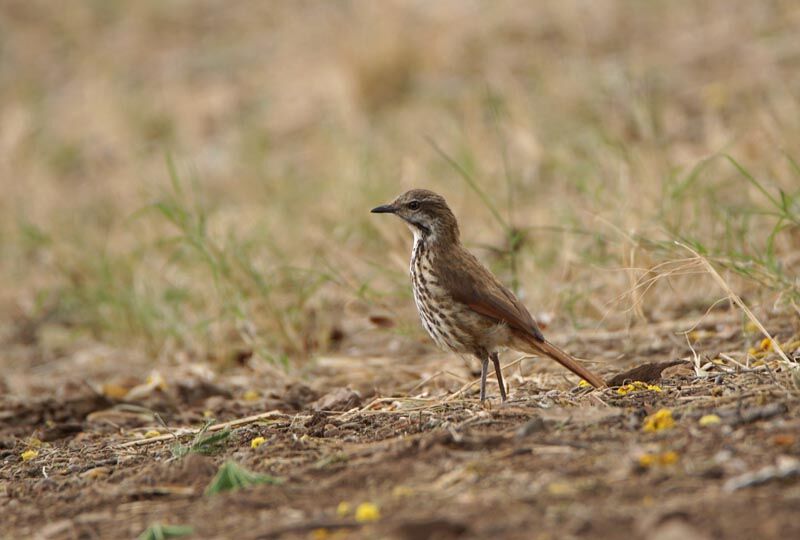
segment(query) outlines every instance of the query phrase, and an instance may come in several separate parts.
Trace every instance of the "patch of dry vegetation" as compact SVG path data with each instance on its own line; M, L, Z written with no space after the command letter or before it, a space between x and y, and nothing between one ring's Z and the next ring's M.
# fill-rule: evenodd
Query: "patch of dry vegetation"
M662 1L639 7L608 0L590 5L579 2L447 2L431 6L406 2L284 3L161 3L81 3L62 13L45 2L6 2L3 7L0 101L3 198L0 202L2 302L6 323L27 323L33 340L47 340L55 325L58 343L86 337L111 344L145 346L153 354L182 350L223 363L247 354L289 363L338 346L343 336L370 328L369 313L391 313L401 332L418 333L404 275L409 239L398 224L371 221L367 209L414 185L444 192L461 218L464 238L540 313L556 313L558 327L623 327L636 319L656 321L706 307L722 296L704 275L671 275L643 291L633 285L663 262L686 256L671 242L679 238L707 257L757 310L796 309L800 206L798 63L794 34L800 12L792 2L704 2L679 8ZM486 198L469 188L461 176L472 178Z

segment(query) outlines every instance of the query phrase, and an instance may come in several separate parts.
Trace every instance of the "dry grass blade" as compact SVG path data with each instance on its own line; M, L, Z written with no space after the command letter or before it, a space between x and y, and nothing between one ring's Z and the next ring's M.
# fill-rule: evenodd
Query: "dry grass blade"
M726 293L729 299L733 302L743 311L746 316L772 344L775 350L787 368L794 370L798 370L798 364L788 358L778 341L773 338L760 321L752 312L744 302L731 288L728 284L716 270L707 258L702 256L698 252L687 245L681 242L676 241L676 244L694 254L697 260L701 262L708 272Z
M170 440L176 437L195 436L205 431L212 432L229 429L235 427L273 418L290 418L291 416L279 411L269 411L267 412L238 419L219 424L212 425L204 429L202 428L195 430L183 430L168 434L144 439L140 439L123 443L117 446L117 448L125 448L153 444Z

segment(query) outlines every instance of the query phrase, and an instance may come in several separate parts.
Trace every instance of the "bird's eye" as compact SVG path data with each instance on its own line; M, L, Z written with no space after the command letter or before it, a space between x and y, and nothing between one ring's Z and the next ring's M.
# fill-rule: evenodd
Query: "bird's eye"
M418 210L420 207L420 203L417 201L412 201L408 203L407 207L411 210Z

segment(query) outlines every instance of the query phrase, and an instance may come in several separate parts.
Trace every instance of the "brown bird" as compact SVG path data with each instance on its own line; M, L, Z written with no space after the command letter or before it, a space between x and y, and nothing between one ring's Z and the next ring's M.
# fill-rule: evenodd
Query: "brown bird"
M502 400L507 400L498 354L499 349L506 347L526 353L549 356L597 388L605 386L604 380L582 366L573 357L546 340L525 306L482 264L460 242L457 220L443 197L429 190L413 189L401 195L391 203L371 209L372 213L392 213L406 221L414 236L414 244L411 258L410 269L414 299L424 328L441 348L460 354L465 353L472 354L481 361L480 401L484 401L486 394L485 388L489 360L493 362Z

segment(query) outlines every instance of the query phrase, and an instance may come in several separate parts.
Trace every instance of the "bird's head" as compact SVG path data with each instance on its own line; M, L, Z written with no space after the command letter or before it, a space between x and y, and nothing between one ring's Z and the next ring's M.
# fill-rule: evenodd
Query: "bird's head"
M392 203L376 207L371 210L372 213L392 213L405 220L417 239L458 242L459 232L456 219L443 197L431 191L423 189L413 189L397 197Z

